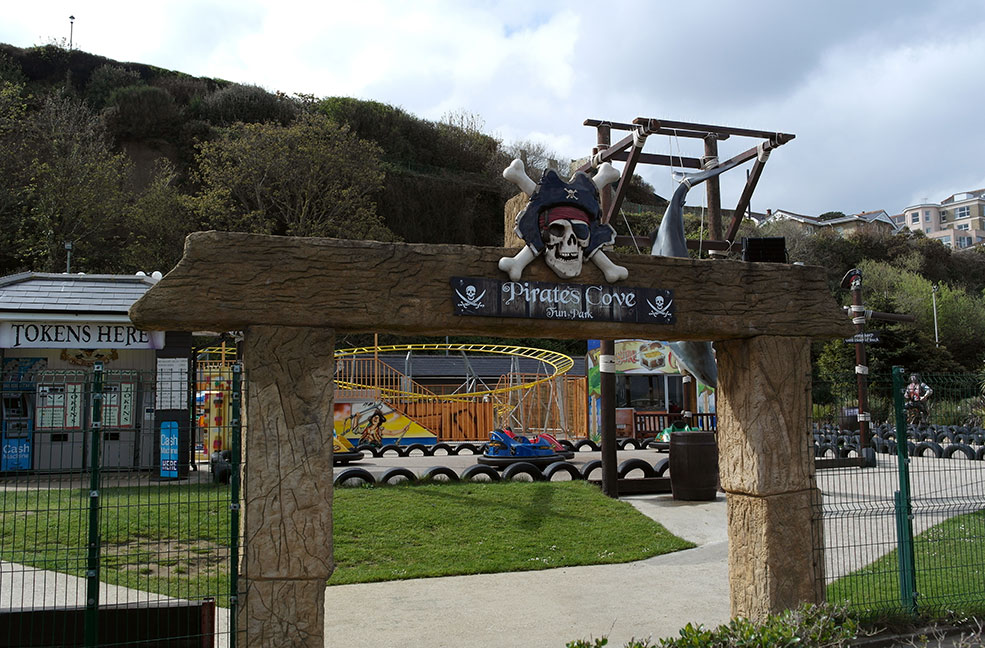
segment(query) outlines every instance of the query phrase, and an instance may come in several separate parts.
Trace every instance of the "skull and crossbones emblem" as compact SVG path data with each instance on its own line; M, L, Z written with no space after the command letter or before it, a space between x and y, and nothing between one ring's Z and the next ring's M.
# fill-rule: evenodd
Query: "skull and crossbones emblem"
M666 300L663 296L657 295L652 302L650 299L646 299L646 303L650 308L649 316L655 318L667 318L671 316L670 309L673 303L673 300Z
M467 285L465 289L465 294L463 295L460 291L456 289L456 293L462 301L457 306L462 309L471 308L481 308L484 306L482 300L486 293L485 289L482 293L477 294L477 288L473 285Z
M572 278L580 275L584 260L592 260L602 271L605 278L610 283L624 279L629 275L625 267L615 265L600 248L615 241L615 231L609 224L601 222L601 208L599 202L599 190L619 178L620 174L608 163L601 164L593 178L580 171L567 181L562 180L555 170L546 170L539 184L527 177L522 161L515 159L503 173L504 178L516 184L529 198L527 205L517 216L515 230L527 245L515 257L502 257L499 262L499 268L508 273L512 281L519 281L525 267L535 258L543 253L545 262L560 278Z

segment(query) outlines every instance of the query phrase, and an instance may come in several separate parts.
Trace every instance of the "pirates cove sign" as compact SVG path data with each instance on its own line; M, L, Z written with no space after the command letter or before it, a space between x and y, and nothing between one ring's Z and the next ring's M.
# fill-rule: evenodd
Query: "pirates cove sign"
M674 324L675 310L672 291L668 290L614 285L557 283L526 281L506 281L476 277L452 277L450 281L456 316L508 317L544 319L581 320L659 324Z

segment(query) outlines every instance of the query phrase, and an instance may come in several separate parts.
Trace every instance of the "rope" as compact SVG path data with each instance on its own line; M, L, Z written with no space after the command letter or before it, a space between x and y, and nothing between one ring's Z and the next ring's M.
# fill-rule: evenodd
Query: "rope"
M626 225L627 230L629 234L633 239L634 245L638 254L642 252L641 251L636 241L636 239L628 220L623 209L620 209L620 213L622 216Z

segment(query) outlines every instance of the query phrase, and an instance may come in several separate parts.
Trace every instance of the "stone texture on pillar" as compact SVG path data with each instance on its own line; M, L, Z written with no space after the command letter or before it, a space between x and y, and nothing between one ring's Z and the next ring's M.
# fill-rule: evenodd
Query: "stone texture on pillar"
M334 378L334 333L331 329L252 326L245 331L244 350L248 419L244 480L244 549L240 627L247 631L245 646L323 646L324 586L333 569L332 540L332 449Z
M731 493L727 495L731 615L760 620L770 614L796 607L803 602L818 603L824 601L823 557L821 527L814 522L814 507L819 503L820 493L815 489L791 493L759 497Z
M808 426L811 398L810 347L808 338L760 337L716 342L719 382L717 397L719 456L721 483L726 492L760 496L799 491L814 487L815 471Z
M729 526L729 571L732 614L755 619L807 602L823 601L823 547L820 520L814 520L812 505L818 502L813 454L810 449L808 431L811 400L810 355L808 338L757 337L716 343L719 378L717 403L720 482L727 494Z

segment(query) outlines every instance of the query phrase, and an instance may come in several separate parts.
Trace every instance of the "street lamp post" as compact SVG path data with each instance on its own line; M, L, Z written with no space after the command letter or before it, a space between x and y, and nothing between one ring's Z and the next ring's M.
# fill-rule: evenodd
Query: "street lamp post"
M73 44L74 22L75 18L74 15L70 15L69 19L70 21L70 33L69 50L72 50Z
M66 251L66 274L71 274L71 255L73 247L73 242L65 242L64 247Z
M932 287L932 293L933 313L934 319L935 341L935 346L939 347L938 321L937 312L937 303L936 296L939 290L939 285L935 283Z

